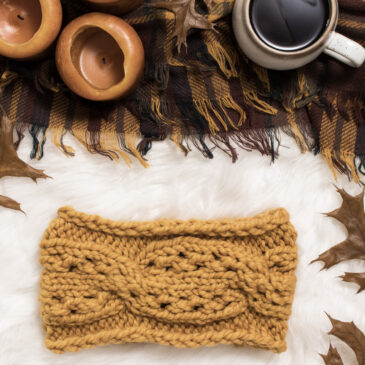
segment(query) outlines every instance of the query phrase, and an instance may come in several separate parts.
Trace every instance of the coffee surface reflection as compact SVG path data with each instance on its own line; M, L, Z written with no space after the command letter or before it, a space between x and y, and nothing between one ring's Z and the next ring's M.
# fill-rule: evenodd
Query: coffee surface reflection
M285 51L295 51L307 47L318 39L324 31L329 17L329 4L327 0L253 0L251 7L251 20L253 28L259 37L268 45L274 48Z

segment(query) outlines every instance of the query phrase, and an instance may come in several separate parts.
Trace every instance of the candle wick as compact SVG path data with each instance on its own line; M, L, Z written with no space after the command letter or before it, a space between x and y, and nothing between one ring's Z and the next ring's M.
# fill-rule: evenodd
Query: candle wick
M24 17L22 17L19 13L17 16L20 20L24 21Z
M106 64L106 60L104 56L102 59L103 64Z

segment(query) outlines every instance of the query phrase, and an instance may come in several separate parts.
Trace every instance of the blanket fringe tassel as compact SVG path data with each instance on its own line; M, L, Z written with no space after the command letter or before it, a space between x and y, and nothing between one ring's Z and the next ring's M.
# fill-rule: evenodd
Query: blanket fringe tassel
M69 131L62 126L52 126L48 127L18 123L16 129L18 140L14 143L17 148L24 136L24 132L27 128L33 140L31 158L40 159L44 156L44 147L48 130L55 145L67 156L74 156L75 152L73 148L64 144L64 137L69 133L75 137L90 153L97 153L116 161L122 158L129 167L132 163L132 157L136 158L144 168L149 166L145 156L151 148L154 141L163 140L169 137L186 156L192 150L190 143L207 158L214 158L213 152L216 147L231 157L233 162L237 162L238 156L237 148L249 151L258 151L264 155L270 156L273 162L277 157L280 141L278 128L269 127L260 129L253 129L249 127L248 117L242 106L238 105L231 97L225 97L215 101L207 100L193 100L194 109L201 117L209 127L210 134L206 134L199 126L192 127L187 131L181 130L170 116L169 107L166 103L162 103L156 98L152 98L150 110L144 110L145 115L155 115L154 121L161 129L161 134L152 138L141 136L139 131L120 133L111 130L91 131L87 130L87 123ZM347 151L336 151L326 148L320 148L318 140L314 139L310 126L300 124L292 106L299 102L301 98L308 96L308 86L304 78L299 82L300 96L290 101L286 108L288 115L288 126L279 128L285 133L294 138L301 151L319 153L323 155L335 177L338 171L352 178L357 183L361 183L360 176L365 176L365 155L357 156ZM260 98L248 88L244 95L245 104L268 115L275 115L278 111ZM228 76L236 77L235 60L230 60L224 49L215 48L209 51ZM17 78L17 74L6 71L0 78L0 91ZM161 83L162 88L168 74L168 69L160 69ZM261 81L269 86L266 73L256 70ZM191 126L195 120L191 120L194 114L188 113L183 117L188 117ZM349 116L346 107L341 114L345 119ZM334 108L331 113L341 113Z
M363 157L359 159L352 153L344 152L338 153L334 151L327 149L322 149L320 152L325 158L337 182L337 171L347 175L347 176L352 177L355 183L360 183L364 184L360 181L359 173L365 177L364 165L365 161Z
M248 151L258 151L263 155L270 156L273 162L278 156L280 144L280 130L294 138L301 151L318 152L324 157L337 181L337 172L343 173L352 178L357 183L361 183L360 176L365 176L365 155L360 156L347 152L336 152L329 149L320 149L312 140L302 133L298 125L294 124L288 127L259 129L240 128L232 133L216 132L205 136L196 134L184 135L178 130L173 130L168 136L186 156L192 149L191 144L207 158L213 158L213 152L216 147L231 157L233 163L239 158L237 150L242 149ZM101 133L103 137L101 141L100 133L92 132L86 130L70 131L61 128L55 129L49 128L53 143L67 156L74 156L75 152L73 148L64 144L64 137L70 132L88 151L106 156L118 162L122 158L127 165L131 166L133 162L132 157L136 158L144 168L150 167L144 156L152 146L152 141L141 137L139 133L120 134L111 132L105 134ZM33 140L33 147L31 153L31 158L40 159L44 156L44 147L48 131L46 127L31 126L28 130ZM17 129L21 130L25 128L20 125ZM204 140L208 138L209 144Z
M280 144L280 131L294 138L301 151L319 153L325 158L333 174L337 180L337 172L343 173L352 178L357 183L361 183L360 176L365 176L365 155L359 156L345 151L337 152L327 148L319 148L318 144L308 127L300 124L293 112L288 114L288 125L280 128L271 127L258 129L249 128L246 114L232 99L226 98L216 102L207 100L194 102L195 108L209 124L210 134L204 134L193 131L187 134L182 132L176 124L161 114L158 119L164 120L164 125L171 131L158 138L149 138L141 136L139 132L119 133L108 130L93 132L87 130L87 125L83 128L68 131L62 127L53 127L47 128L34 125L29 126L28 130L33 140L33 147L31 153L31 158L39 159L43 158L46 138L49 129L54 144L67 156L74 156L75 152L73 148L64 144L64 138L68 132L75 137L88 151L106 156L118 162L122 158L127 165L131 166L133 162L132 157L136 158L144 168L150 166L144 157L151 148L154 141L170 138L186 156L192 149L191 144L207 158L214 158L213 152L215 148L222 150L235 162L239 159L237 150L258 151L263 155L270 156L273 162L278 156ZM17 128L19 139L15 144L19 144L26 126L18 123ZM230 116L229 109L238 115L234 121ZM160 110L156 104L151 106L155 110Z

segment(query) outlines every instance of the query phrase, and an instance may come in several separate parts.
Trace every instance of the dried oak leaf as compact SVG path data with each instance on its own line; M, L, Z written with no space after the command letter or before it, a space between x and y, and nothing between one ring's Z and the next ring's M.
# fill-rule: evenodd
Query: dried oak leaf
M28 177L35 181L39 178L47 178L48 176L44 174L42 170L38 170L33 168L27 164L18 157L14 142L13 133L14 125L6 115L2 109L1 127L0 136L0 178L7 176L18 177ZM4 196L0 196L0 206L7 208L21 211L20 204L13 200Z
M334 319L328 315L328 319L329 318L333 327L329 333L329 335L335 336L348 345L354 352L356 356L359 365L365 365L365 336L361 330L352 322L344 322ZM331 345L327 355L321 355L327 365L342 365L342 361L336 349L333 349Z
M196 28L199 29L214 29L214 25L203 16L196 11L195 6L196 0L172 0L170 1L158 2L150 5L154 7L167 9L175 14L175 29L173 37L177 37L177 45L179 53L182 45L186 45L184 46L187 47L187 35L190 29ZM206 5L210 8L214 0L205 0Z
M328 352L327 355L321 354L320 355L323 359L326 365L343 365L343 363L341 358L336 348L332 347L332 345L331 344Z
M360 287L359 288L357 293L359 293L364 290L365 290L365 273L345 273L342 277L341 275L342 280L346 282L351 282L356 284Z
M7 176L18 177L28 177L35 181L40 178L49 178L42 170L38 170L33 168L27 164L18 157L17 152L14 146L14 140L13 135L14 123L11 122L10 119L3 114L1 121L0 144L0 178Z
M365 260L365 223L364 200L364 191L360 194L356 196L352 196L342 189L337 189L343 199L342 207L326 215L334 218L344 224L347 229L348 233L346 240L342 242L321 254L317 259L312 261L311 263L319 261L325 262L323 269L328 269L339 263L347 260L358 259ZM357 283L360 287L359 292L365 289L365 274L355 274L347 273L342 277L344 281Z
M24 214L24 212L21 208L20 204L14 200L11 199L4 196L0 195L0 206L5 207L3 208L11 209L23 212Z

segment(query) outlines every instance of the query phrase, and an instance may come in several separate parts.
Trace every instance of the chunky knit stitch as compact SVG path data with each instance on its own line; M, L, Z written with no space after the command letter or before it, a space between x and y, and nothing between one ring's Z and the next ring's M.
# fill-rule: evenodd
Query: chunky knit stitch
M40 297L43 325L46 332L46 346L54 352L76 351L102 344L151 342L180 347L194 347L221 344L247 345L279 352L286 350L287 321L290 315L296 280L294 272L297 262L295 228L289 223L289 216L285 209L273 210L251 218L198 221L161 220L153 222L116 222L77 212L70 207L60 208L58 216L50 225L42 240L40 261L43 266Z

